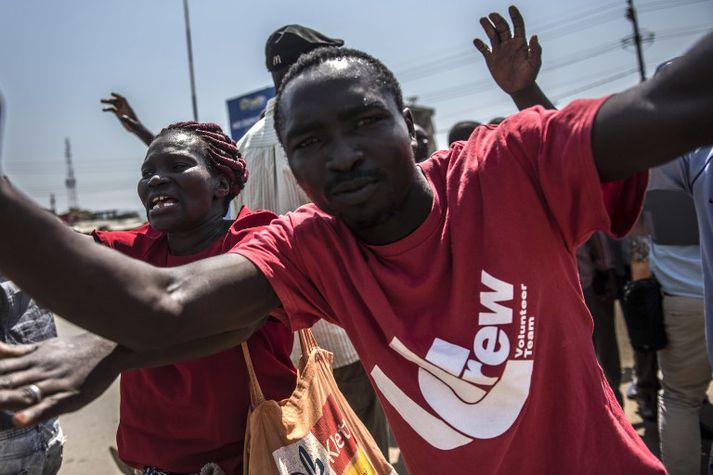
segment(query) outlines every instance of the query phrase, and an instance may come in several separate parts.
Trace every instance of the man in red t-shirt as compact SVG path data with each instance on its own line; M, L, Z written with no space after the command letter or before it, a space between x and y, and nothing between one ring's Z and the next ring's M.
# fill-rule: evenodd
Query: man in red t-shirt
M284 322L298 329L324 317L345 326L381 398L411 473L665 473L659 461L649 453L624 417L597 364L591 344L592 323L582 297L573 252L594 230L603 229L616 236L624 234L638 213L646 184L646 169L713 139L713 93L708 82L713 70L713 36L708 36L660 78L605 100L578 101L558 112L534 108L515 115L495 127L481 126L467 142L459 142L417 166L413 159L413 121L393 76L378 60L355 50L320 49L301 59L289 72L277 97L276 127L297 180L314 202L277 220L230 253L180 267L161 269L89 246L50 219L6 183L0 181L0 226L6 230L0 246L0 269L67 318L136 351L200 340L209 354L211 345L240 342L239 330L264 321L264 315L280 306ZM91 302L106 302L99 314L64 296L81 287ZM53 240L30 239L41 231ZM564 386L570 396L559 397ZM91 277L102 275L99 285Z

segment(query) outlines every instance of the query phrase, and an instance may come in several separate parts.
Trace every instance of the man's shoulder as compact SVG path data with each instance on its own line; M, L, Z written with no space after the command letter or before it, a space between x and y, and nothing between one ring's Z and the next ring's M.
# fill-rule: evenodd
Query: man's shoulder
M322 210L313 203L308 203L282 216L290 221L295 232L300 234L309 235L319 229L323 230L341 228L337 219Z
M276 217L272 222L262 228L259 232L272 235L275 240L279 241L300 242L299 248L309 247L313 243L319 246L323 245L324 241L327 236L351 231L334 217L326 213L313 204L309 203L300 207L295 210Z

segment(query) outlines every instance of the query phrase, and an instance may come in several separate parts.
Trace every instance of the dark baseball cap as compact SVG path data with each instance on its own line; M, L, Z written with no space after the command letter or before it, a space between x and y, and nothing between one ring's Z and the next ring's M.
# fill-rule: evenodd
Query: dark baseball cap
M277 71L288 67L296 62L300 55L321 47L335 46L340 47L344 44L344 40L327 37L321 33L307 27L292 24L280 28L270 35L267 41L265 51L267 69L271 72Z

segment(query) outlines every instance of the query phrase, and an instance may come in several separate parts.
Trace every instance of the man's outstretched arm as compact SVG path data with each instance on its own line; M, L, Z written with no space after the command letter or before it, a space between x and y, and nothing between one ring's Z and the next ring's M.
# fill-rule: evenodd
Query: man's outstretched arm
M246 338L240 330L256 326L279 302L267 279L245 258L236 254L226 254L176 268L157 268L91 242L71 230L53 216L33 204L4 179L0 179L0 228L4 231L0 243L0 270L43 305L70 321L133 350L144 352L235 331L237 345Z
M710 81L713 76L713 34L709 34L669 67L651 79L622 93L613 96L604 103L595 118L592 136L592 146L596 165L602 181L620 179L669 161L695 148L713 143L713 88Z
M23 426L31 425L84 407L102 394L123 370L161 366L204 356L231 348L238 339L247 339L258 327L237 331L245 333L230 332L186 343L173 347L139 353L127 349L91 333L54 338L30 345L7 345L0 342L0 410L17 411L13 418L15 424ZM39 402L25 390L32 383L39 388L42 397Z

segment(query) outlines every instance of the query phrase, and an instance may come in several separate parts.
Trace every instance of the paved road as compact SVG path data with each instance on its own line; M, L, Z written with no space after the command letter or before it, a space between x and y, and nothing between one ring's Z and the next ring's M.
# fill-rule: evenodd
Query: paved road
M119 475L123 472L115 465L108 448L115 445L115 432L118 420L118 383L115 383L105 394L81 411L61 417L61 422L67 438L64 454L64 463L59 475L88 475L92 474ZM642 421L636 413L636 405L633 401L625 400L625 413L651 450L658 455L658 438L655 424ZM626 331L619 313L617 327L623 367L623 383L621 389L623 394L631 379L632 353L626 339ZM79 329L58 318L58 332L64 335L76 333ZM398 449L392 449L390 454L395 462L399 454ZM709 387L709 398L713 399L713 392ZM561 397L567 398L564 390Z

